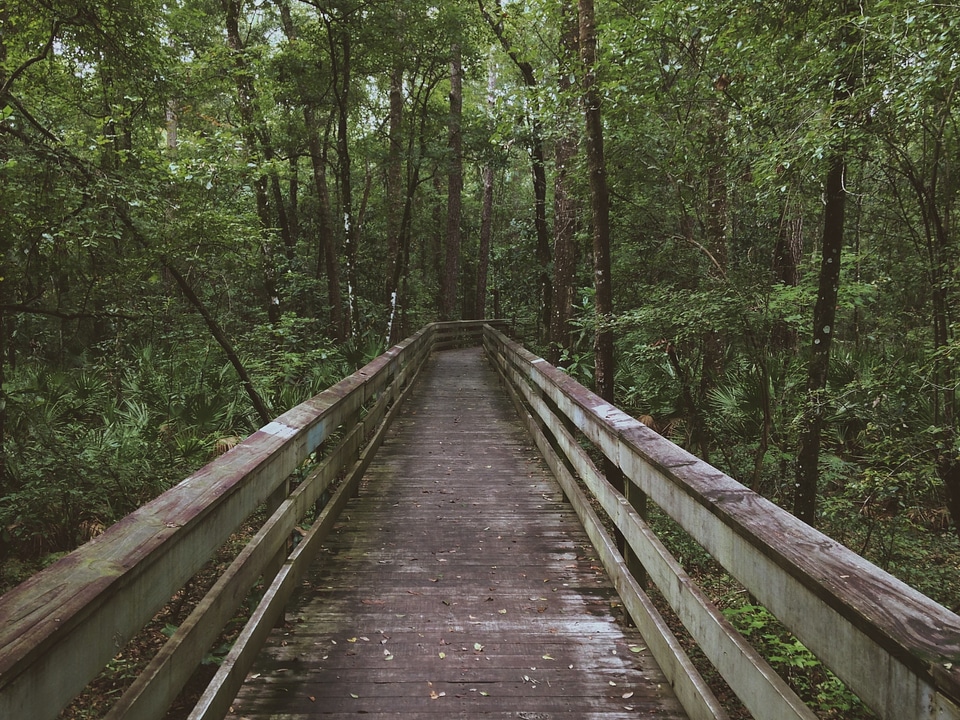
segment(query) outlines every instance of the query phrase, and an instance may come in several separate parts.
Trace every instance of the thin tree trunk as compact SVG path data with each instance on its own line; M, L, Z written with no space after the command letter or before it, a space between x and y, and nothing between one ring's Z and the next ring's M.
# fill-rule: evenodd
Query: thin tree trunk
M728 163L727 130L727 113L719 101L713 99L707 135L708 168L707 173L707 198L706 243L712 259L708 266L708 276L715 281L725 281L727 259L727 218L728 188L726 180L726 168ZM723 372L726 339L716 330L709 330L703 335L704 349L699 395L701 402L719 380ZM715 86L718 91L725 89L729 81L722 75L716 82Z
M170 274L175 280L182 293L204 320L213 336L221 347L240 378L241 384L248 395L261 421L265 425L271 421L271 413L255 388L249 375L227 336L186 279L169 261L164 260L164 264Z
M960 454L957 450L958 422L955 362L944 350L953 342L953 315L955 278L958 264L951 237L951 202L949 193L941 190L941 178L950 186L950 159L944 148L944 138L950 115L949 111L945 111L936 127L936 134L928 143L932 153L930 170L923 179L911 172L924 222L930 267L932 311L935 424L939 427L936 439L936 470L946 492L947 509L954 524L955 532L960 536ZM956 81L950 91L950 98L959 86ZM949 99L945 104L950 107Z
M597 327L594 344L595 356L595 381L598 395L612 404L614 398L614 356L613 335L607 324L613 312L610 246L609 194L604 153L600 90L596 76L597 52L596 22L593 0L579 0L580 53L584 68L583 91L586 131L586 152L591 200L595 286L595 303Z
M340 271L336 251L335 235L333 229L326 169L327 165L328 136L332 120L327 126L325 136L322 141L313 108L305 108L304 113L309 135L309 146L314 180L318 202L318 223L317 274L318 279L324 269L327 279L328 303L330 307L330 321L335 331L337 339L344 340L349 336L349 327L343 313L343 305L340 281Z
M796 485L793 512L796 517L811 525L815 523L818 497L820 449L825 410L825 393L835 321L845 220L846 192L844 188L845 162L842 154L835 154L830 160L826 182L821 265L817 301L814 309L813 328L813 343L809 362L806 406L804 410L797 454Z
M5 495L12 489L8 487L8 466L6 450L7 396L5 389L8 340L7 335L7 319L3 306L6 300L6 287L10 284L8 280L0 285L0 497ZM0 262L0 268L4 273L5 279L10 277L4 266L6 253L3 253L4 262ZM0 559L3 558L3 544L0 540Z
M793 513L799 519L811 525L816 523L820 477L819 463L826 408L826 391L839 288L841 259L845 230L846 192L845 186L846 164L844 143L840 140L828 156L825 185L821 263L817 297L813 317L813 337L808 369L807 396L802 416L797 452ZM860 6L851 0L845 0L838 12L848 21L841 25L841 33L833 43L839 53L845 53L858 46L858 26L849 19L861 12ZM851 98L854 89L859 58L843 58L844 70L835 81L833 96L834 113L839 115L843 104ZM835 118L834 132L841 132L843 117Z
M554 203L554 269L549 338L548 359L556 365L563 350L571 350L572 341L569 323L573 313L577 261L576 224L579 210L574 192L570 189L578 147L578 134L572 128L560 127L555 150ZM561 97L568 95L573 87L571 64L578 54L578 32L576 11L565 1L561 8L563 24L560 41L560 67L558 87Z
M291 238L290 247L295 251L297 242L299 241L300 229L299 202L300 181L299 168L299 151L292 151L288 160L290 176L288 186L288 208L287 212L289 228Z
M463 180L462 135L461 127L462 119L462 84L463 74L461 62L461 50L459 44L453 43L450 69L450 113L448 143L450 154L450 164L448 176L446 239L446 245L441 302L441 318L445 320L455 319L460 257L460 229Z
M403 109L403 67L398 63L393 69L390 76L389 105L388 151L386 181L387 213L387 253L386 300L388 312L387 345L392 345L395 339L395 319L398 311L399 301L400 268L403 261L403 254L401 246L401 230L403 222L404 195L404 185L402 179L402 131Z
M352 172L349 144L349 108L351 84L351 41L348 29L342 29L336 34L328 22L328 30L334 78L333 88L336 99L337 124L338 175L340 188L344 235L344 257L346 269L346 310L343 324L349 334L354 335L359 332L359 317L357 311L357 226L353 211ZM340 60L337 60L337 40L339 40Z
M487 317L486 310L488 275L493 222L494 180L494 169L489 163L482 170L482 203L481 210L480 243L478 251L474 319L483 319ZM488 69L487 98L488 110L492 113L494 109L497 78L496 66L491 62Z
M483 319L487 318L486 311L487 288L493 220L494 188L494 169L489 165L483 168L482 177L482 202L480 236L480 243L478 253L475 310L475 319Z

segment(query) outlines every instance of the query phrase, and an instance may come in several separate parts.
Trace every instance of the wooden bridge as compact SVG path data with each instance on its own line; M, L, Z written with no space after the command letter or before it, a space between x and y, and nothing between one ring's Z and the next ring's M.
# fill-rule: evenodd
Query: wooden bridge
M725 718L725 712L670 628L680 625L755 719L816 718L674 560L645 520L648 505L669 516L884 719L960 719L960 618L643 426L507 338L493 323L434 323L325 392L282 415L227 453L56 564L0 598L0 719L53 719L245 522L263 517L258 531L108 714L107 718L161 719L258 582L259 601L189 718L306 718L337 715L534 718ZM646 594L653 589L674 618L668 624Z

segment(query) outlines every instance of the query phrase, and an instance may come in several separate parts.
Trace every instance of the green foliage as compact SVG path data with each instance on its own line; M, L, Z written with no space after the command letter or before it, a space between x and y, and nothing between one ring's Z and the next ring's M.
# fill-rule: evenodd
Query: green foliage
M860 700L797 639L785 631L773 615L765 607L749 604L724 609L724 614L739 632L746 637L771 665L791 686L798 695L821 717L849 720L874 717L872 713L864 707Z

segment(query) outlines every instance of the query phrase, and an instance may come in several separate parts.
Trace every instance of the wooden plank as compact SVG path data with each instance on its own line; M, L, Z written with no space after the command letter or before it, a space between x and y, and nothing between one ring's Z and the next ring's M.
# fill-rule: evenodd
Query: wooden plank
M360 497L349 503L302 587L301 599L288 612L288 627L271 635L264 652L232 706L236 716L248 718L390 713L392 717L442 716L446 718L509 713L509 717L611 717L655 713L664 718L684 717L679 704L640 636L617 621L623 610L591 544L515 420L505 397L491 391L495 377L475 349L434 354L415 392L401 412L364 480ZM470 454L476 429L483 427L493 440ZM431 418L429 432L418 423L421 418Z

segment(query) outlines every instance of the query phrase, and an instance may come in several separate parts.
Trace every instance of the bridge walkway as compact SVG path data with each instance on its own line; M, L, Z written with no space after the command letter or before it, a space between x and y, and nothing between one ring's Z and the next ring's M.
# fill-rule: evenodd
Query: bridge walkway
M274 631L233 704L231 716L249 719L334 717L362 714L368 717L517 718L683 718L684 713L637 631L625 625L617 596L576 517L519 422L514 409L479 347L434 353L363 480L358 498L351 499L286 615L286 625Z

